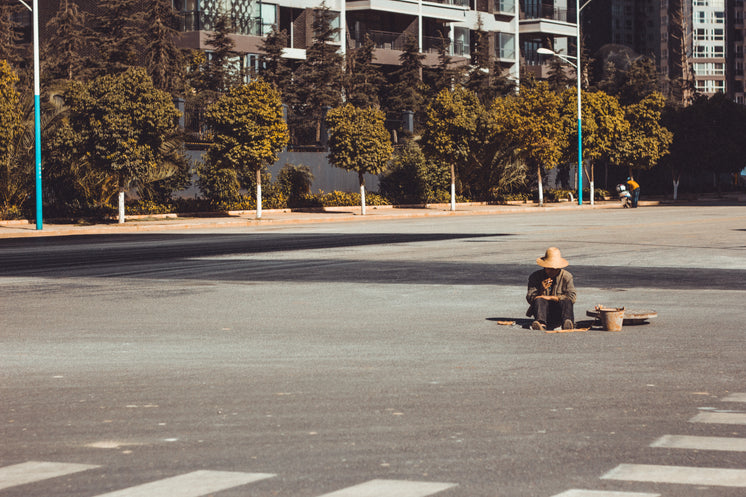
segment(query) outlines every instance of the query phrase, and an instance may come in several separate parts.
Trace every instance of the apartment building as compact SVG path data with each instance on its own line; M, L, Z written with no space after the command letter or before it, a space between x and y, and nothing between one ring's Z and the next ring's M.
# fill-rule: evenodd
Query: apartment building
M538 54L537 50L542 47L552 49L557 53L574 57L576 53L576 9L575 2L571 0L520 0L520 43L522 59L525 70L538 78L542 79L547 77L549 68L546 57Z
M336 22L339 32L338 42L343 53L358 46L369 36L375 43L375 62L384 65L398 66L406 37L412 35L417 41L421 52L426 55L424 65L436 65L438 61L438 49L442 35L451 39L450 54L455 62L468 61L472 47L472 33L480 27L489 34L490 51L502 70L511 78L519 79L518 29L517 0L329 0L324 4L337 14ZM230 14L237 28L234 37L237 51L245 54L243 63L250 67L256 67L262 39L274 24L289 34L289 45L283 54L290 59L301 60L305 58L305 50L312 42L313 9L321 5L321 0L276 0L272 2L257 0L174 0L174 6L183 16L181 44L186 48L209 50L206 41L217 17L222 11Z

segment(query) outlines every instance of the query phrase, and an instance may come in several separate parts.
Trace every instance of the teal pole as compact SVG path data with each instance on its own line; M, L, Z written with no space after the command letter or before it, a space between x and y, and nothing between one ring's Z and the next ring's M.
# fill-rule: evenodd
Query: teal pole
M42 199L41 162L41 153L40 100L39 47L39 37L38 0L33 0L32 14L33 20L33 36L34 80L34 92L35 148L36 210L36 230L43 230Z
M576 1L576 62L577 96L577 110L578 132L578 205L583 205L583 195L582 146L582 125L581 102L581 48L580 25L580 17L581 9L579 0Z

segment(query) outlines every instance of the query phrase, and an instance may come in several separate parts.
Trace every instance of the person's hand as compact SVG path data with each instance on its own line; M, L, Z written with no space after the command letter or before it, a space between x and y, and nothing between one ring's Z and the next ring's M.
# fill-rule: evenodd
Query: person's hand
M544 290L546 290L550 289L552 284L552 279L550 278L548 278L542 281L542 286Z

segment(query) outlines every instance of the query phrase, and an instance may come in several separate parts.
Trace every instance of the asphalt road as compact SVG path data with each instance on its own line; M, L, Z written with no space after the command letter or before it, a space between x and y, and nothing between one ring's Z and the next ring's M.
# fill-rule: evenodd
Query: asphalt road
M204 495L219 497L419 496L458 497L607 497L619 492L682 497L741 497L746 494L746 453L737 447L746 436L746 384L744 333L746 284L746 207L709 206L593 210L249 228L0 240L0 497L138 497ZM575 318L585 325L585 310L601 304L658 311L658 319L614 333L602 331L547 334L526 329L525 281L548 245L557 245L571 264L579 294ZM670 435L701 442L728 439L736 449L667 447ZM692 481L683 482L665 472L678 466ZM47 461L61 464L59 476L44 473ZM238 477L237 481L209 489L208 481ZM637 464L653 470L654 476L640 478ZM709 468L710 479L700 481L697 468ZM137 485L163 481L163 487L136 489Z

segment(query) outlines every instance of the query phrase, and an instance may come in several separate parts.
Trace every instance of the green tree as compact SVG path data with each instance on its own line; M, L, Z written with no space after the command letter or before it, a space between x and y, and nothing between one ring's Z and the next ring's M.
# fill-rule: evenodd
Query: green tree
M21 61L21 57L17 45L20 39L20 24L14 19L14 13L24 7L19 3L4 1L0 3L0 60L5 60L9 63L11 67L16 68Z
M204 86L197 89L203 92L213 92L208 101L212 102L221 94L227 92L234 87L242 84L243 76L238 66L233 62L237 54L235 50L235 43L230 36L234 29L231 19L225 14L220 14L215 21L214 30L208 37L205 44L212 48L204 66L204 73L201 80Z
M28 182L23 180L24 175L30 177L28 165L19 163L17 153L19 146L18 140L23 130L21 118L21 107L20 96L15 87L18 81L18 77L12 69L6 60L0 60L0 218L13 207L17 207L28 193Z
M662 125L662 111L665 105L665 99L661 93L655 92L642 99L639 103L629 105L624 108L626 119L629 125L621 136L615 148L611 158L612 163L627 168L630 177L634 177L633 170L648 170L655 166L668 153L672 138L672 133Z
M183 96L185 92L185 57L183 51L176 46L178 19L170 0L155 0L145 14L145 25L147 37L147 43L145 53L145 65L155 87L174 96Z
M391 158L393 149L388 132L385 127L385 115L381 110L370 108L358 108L350 104L330 110L326 118L329 128L329 159L332 165L350 171L357 171L359 180L361 199L361 212L364 216L366 212L365 197L365 174L379 174L385 169Z
M415 140L407 140L404 144L396 149L391 165L381 176L379 185L381 194L399 204L425 204L434 202L447 197L449 185L449 170L447 166L439 162L428 160Z
M282 193L286 196L289 207L295 207L301 205L304 197L310 194L313 181L313 174L308 166L302 165L287 164L278 172L277 182Z
M274 85L280 92L281 97L284 102L288 102L289 99L287 94L292 83L292 70L288 63L288 59L282 56L283 51L288 45L288 33L284 30L279 30L277 25L273 25L270 31L263 40L260 49L262 53L260 57L262 68L260 72L261 77L269 83Z
M616 98L601 91L593 92L583 91L581 96L582 102L582 126L583 168L590 183L591 195L591 204L594 204L595 167L601 160L607 160L615 153L616 147L624 137L628 136L630 125L626 118L624 110ZM578 138L577 119L577 91L570 89L563 94L563 113L564 127L567 139L563 156L567 162L577 164L577 142Z
M384 80L379 68L373 62L375 44L367 34L360 47L348 51L346 68L345 93L348 103L361 108L379 106L379 93Z
M73 0L65 0L60 2L59 9L53 18L49 20L46 26L50 36L44 43L45 55L43 61L42 74L47 78L68 80L87 78L86 65L86 59L83 55L83 51L88 44L88 38L85 23L85 14L79 10L78 6Z
M65 101L69 109L69 119L70 145L74 147L73 153L77 160L88 164L91 170L116 183L119 199L119 223L124 222L124 194L131 186L163 178L162 169L164 165L164 146L178 135L177 121L179 114L167 93L156 89L144 69L130 68L123 73L101 76L88 83L73 82L65 94Z
M621 86L618 97L619 101L622 105L628 105L637 103L653 93L659 92L659 75L653 58L642 56L632 61L624 76L624 81Z
M673 115L667 119L674 133L670 148L671 156L664 159L672 171L674 198L677 196L679 183L682 174L694 175L705 172L737 174L743 169L746 155L746 141L743 140L742 131L746 126L746 109L741 105L734 102L720 92L711 97L699 96L687 107L676 109Z
M249 83L232 88L215 103L208 108L206 115L207 124L212 132L213 142L207 151L206 166L224 181L235 184L239 176L254 172L256 180L256 218L262 218L261 176L262 171L278 160L278 153L288 144L288 129L282 115L282 105L279 93L272 85L260 79L256 79Z
M418 116L422 115L425 99L426 87L422 80L422 62L425 57L419 50L417 39L410 34L406 34L402 53L399 58L401 65L392 75L394 84L387 86L386 106L389 110L399 112L407 110L414 112Z
M571 82L570 78L567 75L566 68L567 70L567 63L560 58L555 56L551 56L548 62L549 68L547 79L546 79L551 89L556 93L560 94L567 89Z
M440 160L450 166L451 180L451 210L456 210L456 186L457 172L465 165L473 151L475 134L477 130L478 118L485 112L475 93L457 85L453 90L445 89L441 91L427 109L427 119L422 139L424 152L435 160Z
M143 17L142 4L140 0L102 0L96 9L97 14L94 18L93 27L99 56L97 60L99 68L98 75L108 75L123 72L129 68L139 66L141 55L145 46L145 38L143 28Z
M461 82L465 66L455 64L453 58L450 54L452 43L452 39L439 31L437 39L438 66L428 69L423 69L423 78L427 83L429 87L429 93L433 97L443 89L450 89Z
M554 168L561 158L562 146L566 139L563 128L560 114L561 98L553 92L547 82L540 82L532 87L523 87L518 95L498 99L493 103L492 112L498 121L496 126L506 135L514 147L517 158L525 162L529 170L536 171L539 195L539 204L543 206L543 186L542 171Z
M296 112L312 121L315 125L315 142L321 142L321 126L327 109L339 106L342 101L342 92L344 76L343 69L343 59L334 40L338 37L339 29L333 27L332 22L336 14L329 9L323 2L321 7L314 10L314 19L312 25L314 36L313 43L306 49L306 59L295 73L294 98L293 102Z

